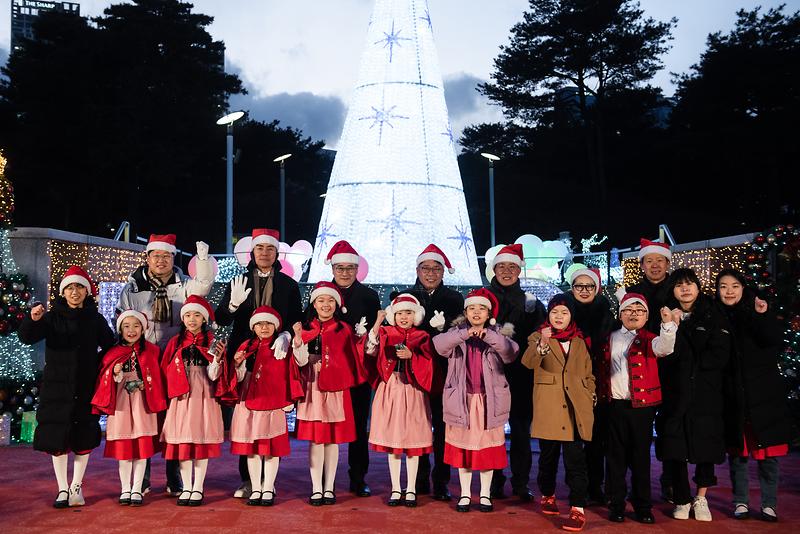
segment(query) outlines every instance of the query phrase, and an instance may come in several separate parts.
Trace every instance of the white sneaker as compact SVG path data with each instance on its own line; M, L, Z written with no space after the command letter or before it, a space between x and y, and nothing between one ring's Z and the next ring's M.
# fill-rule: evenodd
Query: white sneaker
M674 519L685 520L689 519L689 516L692 505L690 504L679 504L681 505L676 505L673 511L672 515Z
M694 513L694 518L699 521L703 521L708 522L712 521L712 518L706 497L696 496L691 506Z
M69 497L68 502L70 507L83 506L85 505L85 501L82 493L81 484L74 484L69 491Z
M250 482L245 482L240 485L240 487L234 492L233 497L236 498L244 498L248 497L251 493L251 486Z

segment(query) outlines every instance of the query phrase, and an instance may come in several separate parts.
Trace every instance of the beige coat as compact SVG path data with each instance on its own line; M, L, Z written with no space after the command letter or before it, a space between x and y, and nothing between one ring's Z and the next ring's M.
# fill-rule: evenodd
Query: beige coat
M551 351L545 355L540 354L537 348L541 335L537 330L528 339L529 345L522 358L522 364L534 371L532 437L560 441L575 441L574 428L578 430L581 440L592 441L593 409L595 402L595 380L593 375L590 355L583 339L577 337L572 339L569 348L568 358L565 358L560 342L551 338L548 342Z

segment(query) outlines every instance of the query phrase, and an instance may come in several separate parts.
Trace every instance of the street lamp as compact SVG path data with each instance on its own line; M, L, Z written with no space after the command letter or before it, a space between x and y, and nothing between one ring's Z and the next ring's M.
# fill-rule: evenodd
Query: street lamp
M293 155L291 153L287 153L276 158L272 161L280 164L280 233L281 239L286 239L285 228L285 161Z
M227 185L226 191L227 195L226 200L226 254L233 254L233 123L241 118L246 114L242 111L235 111L224 116L216 121L216 125L225 125L227 129L226 171Z
M484 152L480 155L489 161L489 185L490 207L490 229L491 245L493 248L496 244L495 233L495 213L494 190L494 162L500 160L500 158L493 154Z

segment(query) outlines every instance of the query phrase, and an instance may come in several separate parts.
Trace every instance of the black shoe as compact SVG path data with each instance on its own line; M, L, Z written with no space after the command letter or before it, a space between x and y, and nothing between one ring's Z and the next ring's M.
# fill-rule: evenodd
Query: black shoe
M459 498L456 508L456 512L469 512L471 503L471 497L463 496ZM461 504L463 500L467 500L465 504Z
M638 522L645 524L655 524L655 519L651 511L652 510L642 510L640 511L635 511L635 517Z
M326 505L332 505L336 503L336 497L334 492L330 490L326 490L323 494L323 504ZM328 497L327 494L331 494Z
M191 490L183 490L177 500L177 505L180 506L188 506L190 495L191 497ZM188 494L186 498L182 498L184 494Z
M513 494L519 498L521 502L528 503L533 500L534 496L533 492L527 487L522 487L524 488L514 489Z
M323 505L323 494L320 492L315 492L310 495L309 502L309 504L313 506L319 506ZM319 495L319 497L315 497L315 495Z
M261 503L262 491L252 491L246 502L247 505L252 506L259 506Z
M138 492L132 492L131 495L130 502L130 506L134 507L137 506L141 506L143 503L143 494Z
M263 491L260 503L261 506L274 506L275 491ZM268 498L266 494L270 495Z
M191 491L192 494L196 493L200 494L200 499L192 499L190 498L188 502L188 506L193 507L198 507L202 505L203 503L203 499L204 497L203 492L197 491Z
M407 507L412 508L417 506L417 499L416 501L417 494L413 492L406 492L405 495L404 505ZM408 495L413 495L415 499L411 500L408 500Z
M492 499L489 497L481 496L479 502L480 502L479 507L479 512L492 512L494 508L493 507ZM484 500L488 501L488 504L484 504Z
M120 505L130 505L131 501L130 496L131 496L131 492L129 491L125 491L127 492L122 492L119 497L118 502Z
M57 495L56 499L53 504L53 507L59 509L63 508L67 508L69 507L69 503L68 499L62 500L58 500L58 497L63 493L67 494L69 497L69 491L67 490L60 490Z
M441 501L450 501L452 497L447 487L445 486L434 486L432 497L434 500Z
M763 521L770 522L777 522L778 518L774 508L770 507L762 507L761 511L760 516ZM772 514L765 512L768 508L772 513Z
M399 491L391 491L390 496L390 497L387 502L387 505L391 507L395 507L400 505L403 493ZM395 493L399 496L398 498L394 498Z
M619 510L613 510L613 509L609 511L609 521L619 523L621 523L625 521L625 517L623 511Z
M364 482L351 482L350 487L350 491L359 497L371 497L371 491L368 485Z
M666 502L674 504L673 495L673 487L662 484L661 489L661 499Z

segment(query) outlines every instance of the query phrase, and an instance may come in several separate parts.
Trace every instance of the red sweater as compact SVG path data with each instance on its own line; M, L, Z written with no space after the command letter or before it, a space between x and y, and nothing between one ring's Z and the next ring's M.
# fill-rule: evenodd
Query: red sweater
M318 336L322 332L321 346L322 364L319 379L319 388L323 391L343 391L365 382L368 378L361 355L356 347L356 338L352 328L345 322L332 319L321 323L315 318L311 324L309 330L302 330L302 341L307 344Z
M402 343L412 352L411 360L405 360L406 364L404 372L409 382L415 384L426 392L430 392L433 378L433 361L430 337L428 333L415 327L405 329L395 326L382 326L379 331L379 347L377 357L377 371L381 380L387 382L391 376L400 360L396 355L395 345Z
M113 368L118 363L123 363L129 359L131 354L134 350L134 346L116 345L105 354L101 364L101 371L98 377L95 393L92 399L92 413L113 415L116 407L117 387L114 378ZM159 362L160 350L158 346L149 342L145 342L144 351L136 355L145 389L143 390L146 409L150 413L155 413L166 410L166 394Z
M295 400L304 397L300 375L299 368L290 351L283 360L277 360L271 347L274 337L257 340L248 340L241 344L237 352L246 352L246 358L255 358L253 369L243 400L247 409L260 411L280 409L292 404ZM232 391L236 390L238 379L234 365L229 366L228 389Z
M660 382L658 373L657 358L652 349L652 340L656 338L656 335L644 329L640 329L637 333L628 350L628 367L630 396L633 408L652 406L660 404L662 400ZM596 392L598 401L611 401L611 348L610 344L611 333L603 341L597 354L601 360L593 362L596 380Z
M201 333L194 335L186 331L179 345L180 334L171 338L166 347L162 356L161 365L166 381L167 397L171 399L188 393L190 389L187 373L183 362L182 353L183 349L195 345L201 354L211 363L215 358L208 353L208 349L214 341L212 336L208 333ZM214 396L220 398L225 397L226 389L224 380L217 380ZM220 378L227 376L226 358L222 357L220 363Z

